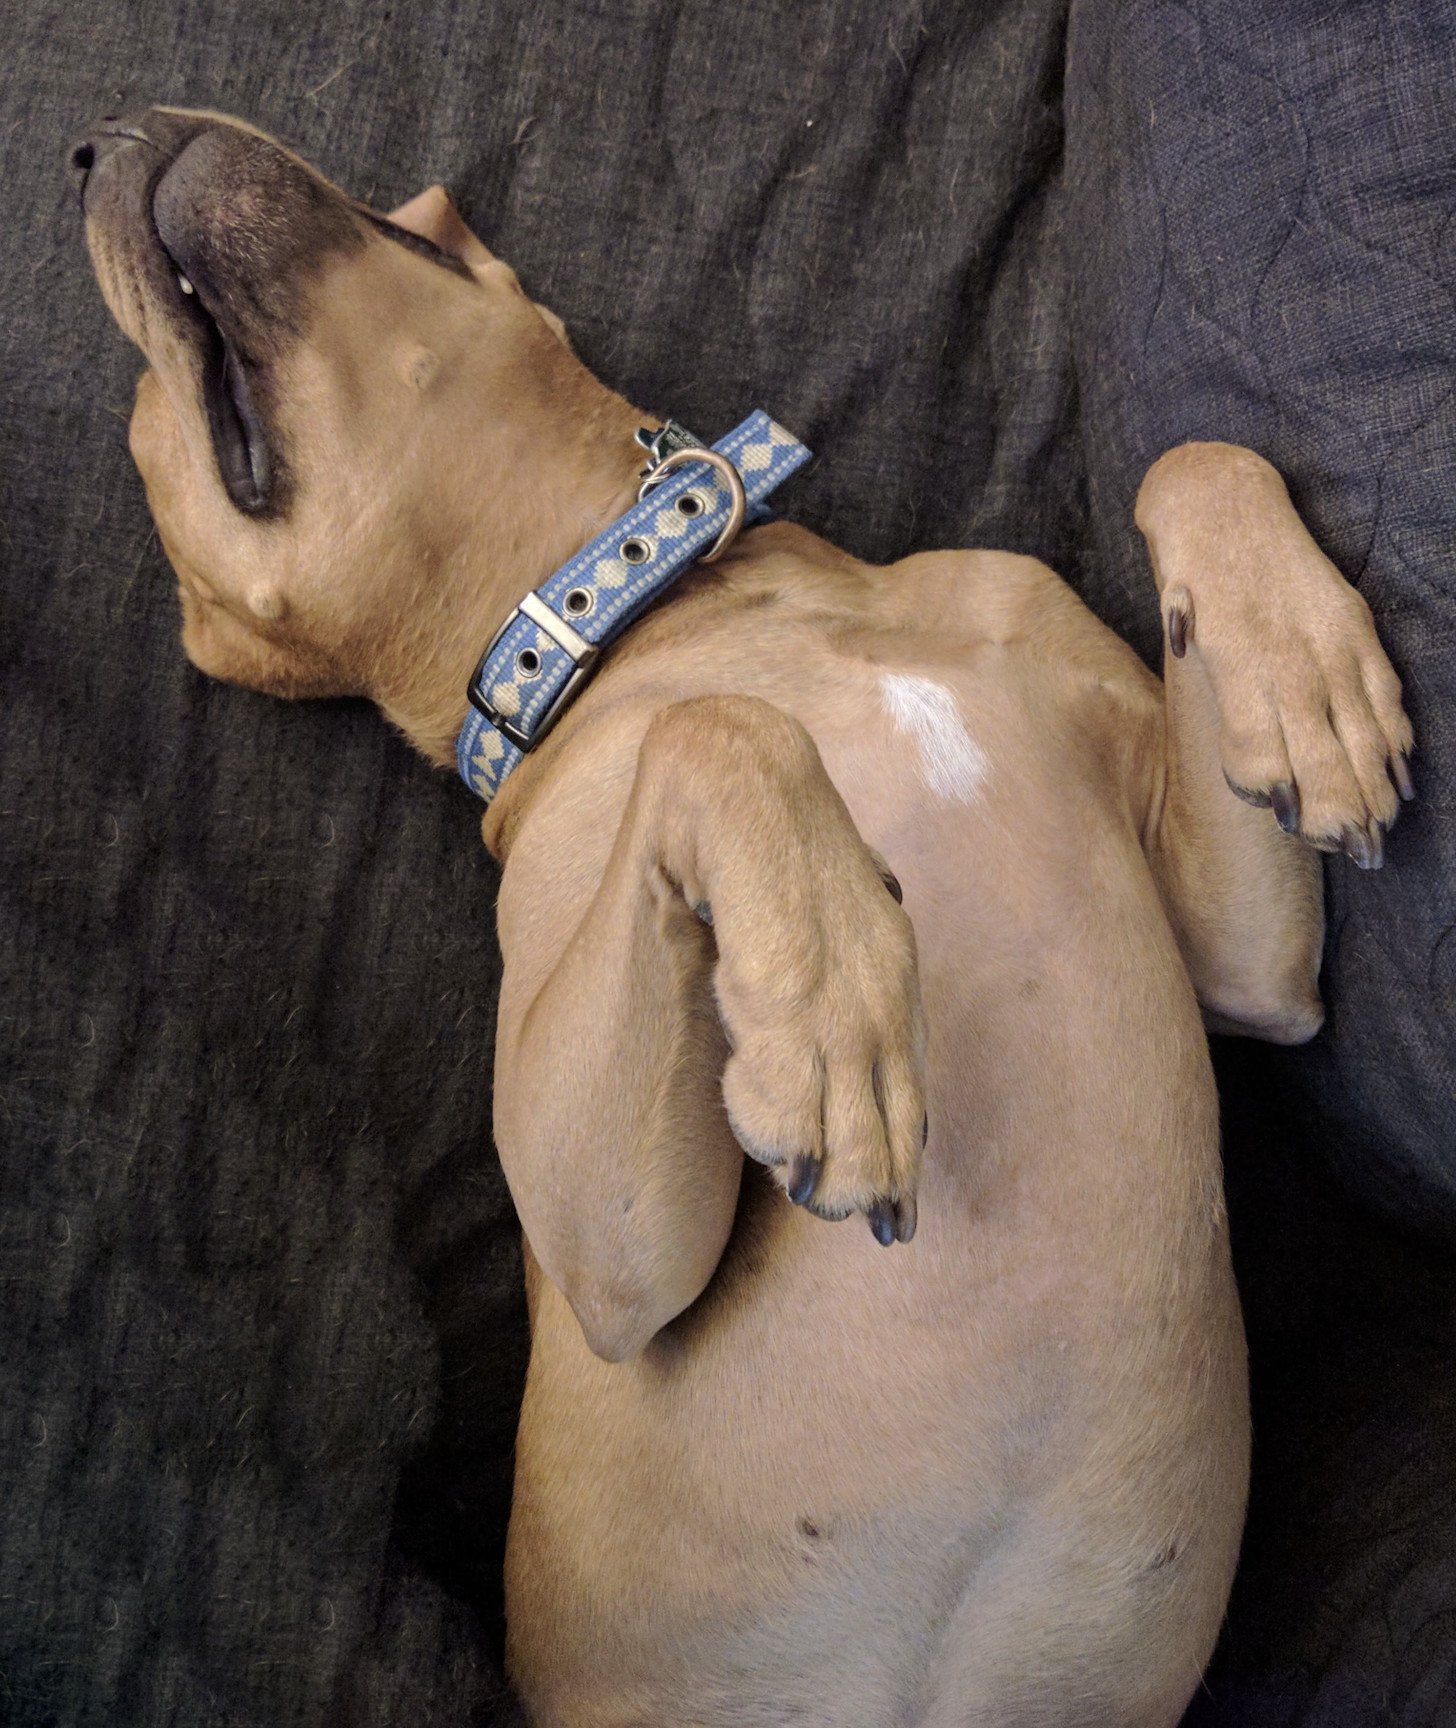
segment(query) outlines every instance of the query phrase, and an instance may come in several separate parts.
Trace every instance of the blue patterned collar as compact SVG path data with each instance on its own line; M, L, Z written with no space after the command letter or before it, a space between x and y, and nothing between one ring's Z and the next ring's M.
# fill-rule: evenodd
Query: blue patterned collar
M711 546L732 519L735 488L709 459L689 460L681 453L703 446L671 421L650 445L660 479L641 500L519 603L490 643L467 687L471 706L457 742L457 764L465 783L488 803L526 752L542 740L587 677L601 650L617 637ZM807 449L759 409L712 448L736 469L749 512L811 456Z

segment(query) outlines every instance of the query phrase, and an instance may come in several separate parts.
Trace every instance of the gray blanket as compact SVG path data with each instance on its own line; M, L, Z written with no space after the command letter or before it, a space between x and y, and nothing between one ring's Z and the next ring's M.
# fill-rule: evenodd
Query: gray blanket
M1456 1221L1451 820L1452 285L1451 30L1436 8L1079 4L1056 0L824 0L542 0L125 5L98 14L48 0L4 6L0 279L0 651L7 711L0 751L1 1130L0 1716L25 1728L505 1723L498 1574L525 1344L516 1226L489 1136L496 882L467 792L426 768L360 704L285 705L205 682L180 656L172 588L124 442L137 365L91 283L63 156L87 120L159 99L244 113L384 209L438 178L614 388L714 436L761 404L819 452L781 507L861 556L984 543L1042 555L1154 660L1157 613L1128 513L1142 467L1164 444L1194 435L1251 441L1284 468L1320 537L1369 598L1410 693L1423 798L1396 829L1382 876L1331 866L1330 1030L1307 1052L1223 1051L1232 1213L1253 1341L1259 1450L1250 1538L1225 1648L1193 1715L1202 1724L1439 1724L1456 1716L1456 1514L1451 1483L1456 1282L1449 1251L1409 1237ZM1329 1166L1396 1220L1381 1224L1330 1186Z

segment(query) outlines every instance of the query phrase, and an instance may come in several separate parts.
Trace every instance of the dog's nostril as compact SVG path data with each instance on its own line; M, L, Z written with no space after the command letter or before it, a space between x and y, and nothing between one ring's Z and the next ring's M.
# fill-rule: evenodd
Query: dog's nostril
M95 158L95 149L91 143L85 142L75 147L70 157L71 167L78 173L85 174L94 166Z

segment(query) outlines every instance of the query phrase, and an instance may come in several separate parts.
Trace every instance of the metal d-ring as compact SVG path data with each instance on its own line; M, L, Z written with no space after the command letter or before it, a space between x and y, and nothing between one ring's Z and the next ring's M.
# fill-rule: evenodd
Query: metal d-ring
M731 504L729 518L710 551L701 555L697 562L709 564L719 559L732 543L742 527L746 516L746 496L741 476L733 463L719 452L702 447L675 450L655 466L642 483L638 496L639 503L660 483L673 468L692 462L705 462L714 468L726 482L730 490Z

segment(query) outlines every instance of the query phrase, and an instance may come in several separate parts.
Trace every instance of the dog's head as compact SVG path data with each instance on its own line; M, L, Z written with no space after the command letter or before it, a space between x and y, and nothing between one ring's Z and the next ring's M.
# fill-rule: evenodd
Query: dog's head
M131 444L166 551L179 577L185 651L203 671L281 695L380 694L380 655L407 655L409 631L440 611L484 537L505 545L532 508L531 448L574 402L593 419L592 382L565 346L559 322L526 299L513 275L471 234L438 186L386 218L358 203L257 129L215 114L156 108L132 118L102 121L74 151L90 249L109 309L147 358L131 422Z

